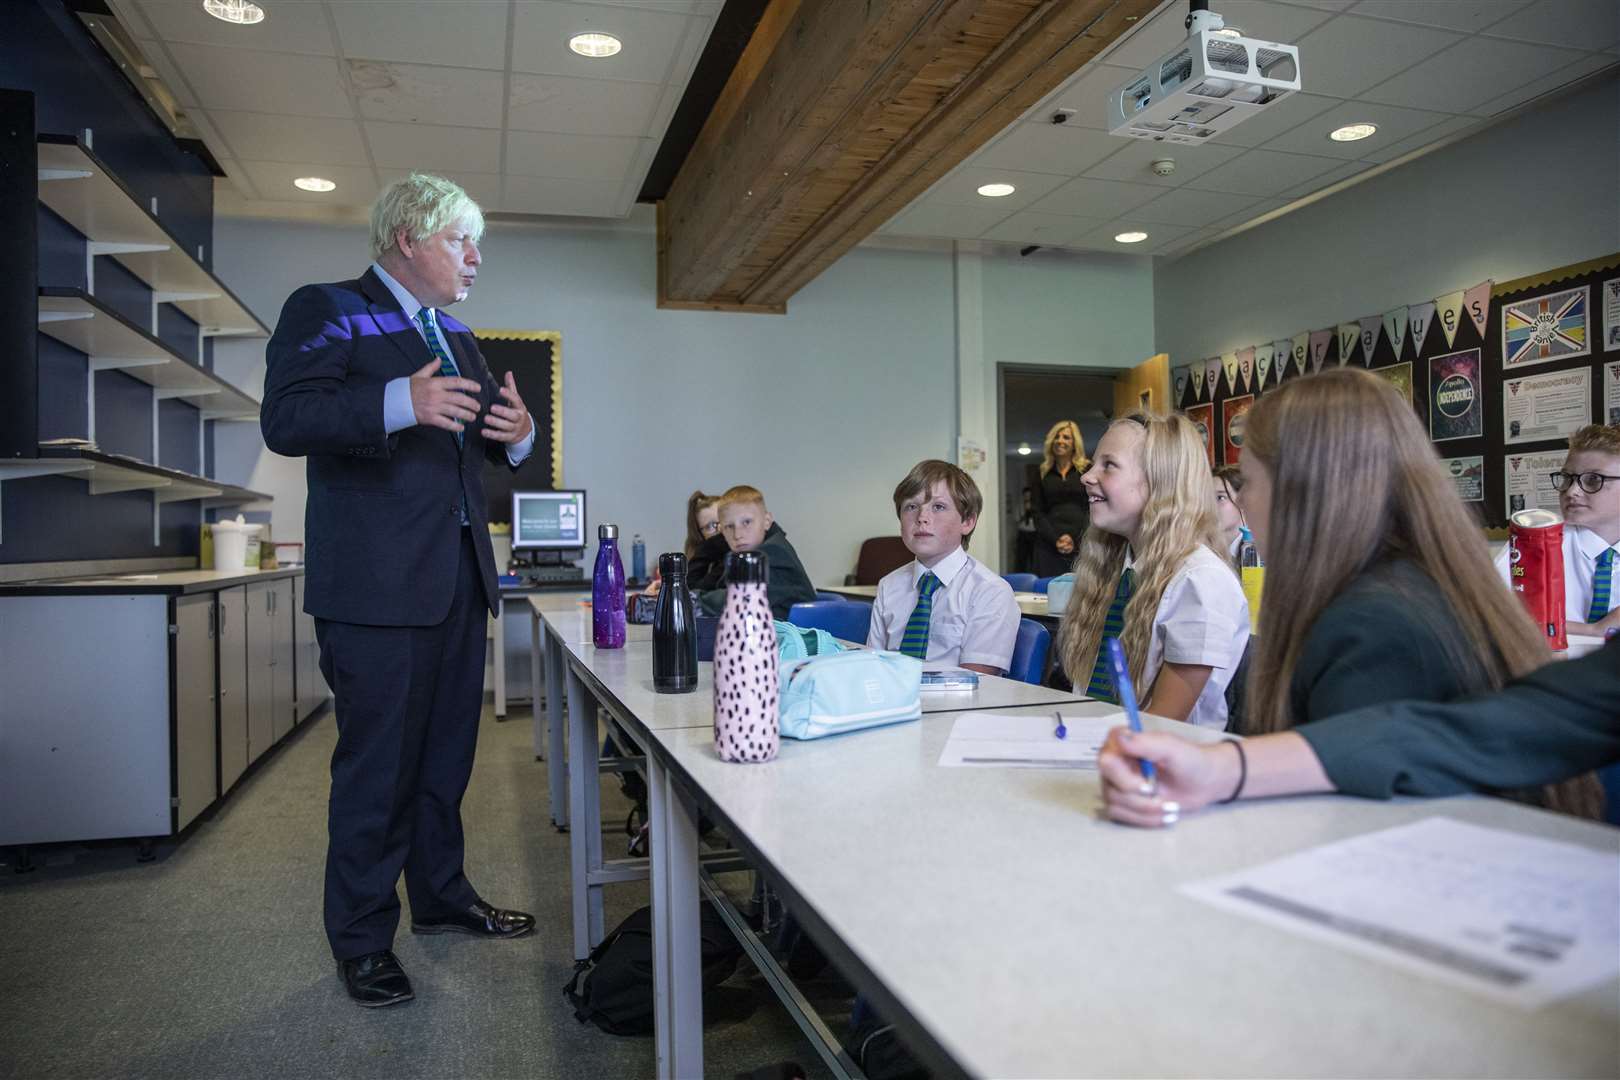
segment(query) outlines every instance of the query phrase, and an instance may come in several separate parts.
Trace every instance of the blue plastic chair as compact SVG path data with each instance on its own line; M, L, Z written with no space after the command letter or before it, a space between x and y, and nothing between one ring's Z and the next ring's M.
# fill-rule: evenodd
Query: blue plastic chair
M847 599L819 601L794 604L790 609L788 621L797 626L825 630L841 640L862 644L866 642L870 625L872 605L866 602Z
M1032 590L1037 578L1031 573L1014 573L1000 575L1016 591L1028 592Z
M1056 575L1044 577L1036 578L1031 587L1031 591L1040 594L1046 594L1050 583Z
M1028 618L1021 618L1014 650L1006 677L1034 685L1041 685L1045 672L1045 666L1052 636L1042 623Z

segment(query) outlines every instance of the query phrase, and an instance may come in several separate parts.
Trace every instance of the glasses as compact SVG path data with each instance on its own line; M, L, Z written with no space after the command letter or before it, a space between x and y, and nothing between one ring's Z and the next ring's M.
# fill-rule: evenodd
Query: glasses
M1576 482L1584 492L1594 494L1601 491L1606 481L1620 481L1620 476L1603 474L1595 472L1587 472L1576 474L1563 471L1548 474L1555 489L1560 493L1567 491Z
M717 521L699 525L700 534L706 537L714 535L720 531L720 523Z

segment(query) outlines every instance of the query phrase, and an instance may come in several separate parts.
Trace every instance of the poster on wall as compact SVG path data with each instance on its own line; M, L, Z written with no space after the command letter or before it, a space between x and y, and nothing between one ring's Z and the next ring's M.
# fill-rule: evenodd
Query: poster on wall
M1604 281L1602 289L1604 316L1604 349L1611 351L1620 351L1620 277Z
M1504 441L1507 445L1561 438L1590 423L1591 369L1583 369L1505 380L1503 390L1504 416Z
M1567 449L1517 455L1505 455L1504 462L1506 513L1510 515L1524 509L1543 508L1558 511L1558 495L1550 479L1552 474L1562 470L1567 456Z
M1608 425L1620 425L1620 362L1609 362L1604 365L1603 417Z
M1510 370L1591 354L1591 344L1588 331L1589 287L1584 286L1503 305L1501 318L1502 332L1502 350L1504 369Z
M1430 358L1429 362L1430 426L1431 440L1435 442L1477 437L1483 434L1483 410L1480 390L1481 356L1479 348Z
M1252 394L1228 399L1222 405L1222 428L1224 443L1224 451L1223 464L1236 465L1239 461L1244 440L1247 413L1255 402Z
M1196 426L1204 441L1206 452L1211 468L1215 467L1215 446L1213 412L1213 404L1202 404L1186 409L1185 414Z
M1373 369L1373 373L1386 379L1398 389L1409 404L1414 403L1413 388L1412 362L1404 363Z
M1484 502L1484 456L1469 456L1442 460L1442 464L1455 486L1459 499L1464 502Z

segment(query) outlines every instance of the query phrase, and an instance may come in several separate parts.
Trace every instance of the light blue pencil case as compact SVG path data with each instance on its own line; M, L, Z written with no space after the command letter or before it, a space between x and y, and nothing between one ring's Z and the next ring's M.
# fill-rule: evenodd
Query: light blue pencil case
M806 740L916 719L921 717L920 689L922 662L899 653L868 650L851 650L781 664L780 673L780 732L783 737Z

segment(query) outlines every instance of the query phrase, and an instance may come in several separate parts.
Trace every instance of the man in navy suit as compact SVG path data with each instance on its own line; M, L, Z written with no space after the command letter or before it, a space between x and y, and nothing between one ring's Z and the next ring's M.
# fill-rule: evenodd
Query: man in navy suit
M486 904L464 875L460 804L469 780L482 706L486 612L497 613L499 602L481 470L485 458L516 468L533 449L533 424L510 373L498 384L467 327L438 310L466 298L480 267L481 210L458 186L437 177L413 175L384 189L372 210L372 266L357 280L301 287L288 299L269 345L261 425L267 447L276 453L307 458L305 611L315 617L323 673L334 692L338 742L333 756L324 909L326 931L345 989L359 1005L382 1007L411 999L411 984L391 949L399 917L398 880L403 871L415 932L515 937L533 930L533 917Z

